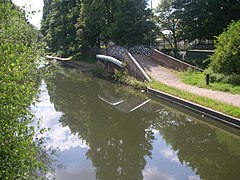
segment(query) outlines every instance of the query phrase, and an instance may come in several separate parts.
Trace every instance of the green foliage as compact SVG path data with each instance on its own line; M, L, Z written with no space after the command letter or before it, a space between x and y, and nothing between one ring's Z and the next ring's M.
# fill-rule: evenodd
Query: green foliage
M125 83L127 81L128 77L128 73L126 69L124 70L120 70L114 69L114 73L113 78L114 80L120 83Z
M239 15L240 8L240 0L174 0L173 5L175 12L176 16L180 19L180 24L182 28L183 34L184 39L191 41L197 39L201 40L208 39L214 39L214 36L218 36L227 26L233 20L240 20L240 13Z
M240 118L240 108L235 106L229 105L215 100L207 98L197 95L181 90L166 85L156 81L152 81L154 82L151 84L149 84L149 86L155 89L165 92L192 102L202 105L226 114L237 118Z
M7 1L0 1L0 60L1 64L0 69L0 126L0 179L37 179L43 177L49 166L43 163L49 160L44 146L44 141L42 138L36 139L35 134L35 130L33 126L29 125L32 122L33 118L29 108L37 92L39 82L38 77L37 65L34 61L37 57L36 52L38 45L37 41L38 33L33 27L26 22L25 15L22 11L16 9L12 4Z
M240 21L236 22L234 22L230 24L228 28L217 38L216 47L216 49L214 53L210 58L212 60L211 67L215 73L221 73L225 75L240 75ZM233 77L229 78L232 79L232 78Z
M113 14L113 19L110 23L110 25L107 29L108 35L112 41L119 45L132 46L142 44L149 44L155 40L155 24L150 20L151 14L151 13L150 9L146 9L146 5L147 1L145 0L126 0L124 1L117 1L118 3L117 8Z
M236 85L236 86L238 85L239 87L240 83L240 75L227 75L227 76L223 74L212 73L211 75L210 73L210 81L213 82L218 82L223 84L226 83L230 84L232 86Z
M228 76L217 74L210 74L210 82L212 82L208 85L206 85L205 77L205 73L199 72L185 72L187 73L182 73L179 75L182 81L187 84L193 85L198 87L221 91L228 92L234 94L240 94L240 86L238 85L234 85L234 83L237 84L236 82L238 81L239 83L240 79L240 76Z
M155 19L161 30L172 30L172 38L170 39L165 35L160 33L163 38L169 42L172 48L176 48L178 40L183 40L191 42L197 39L201 42L201 40L212 40L222 32L232 20L239 20L240 16L238 12L240 11L240 1L238 0L233 1L225 0L168 0L160 0L158 6L156 10L156 17Z
M161 0L156 9L156 15L155 19L161 31L161 33L160 33L164 40L167 40L171 47L177 49L177 43L179 39L179 35L181 31L181 29L179 25L178 25L180 20L176 15L173 6L173 0ZM171 30L174 43L172 42L171 37L162 33L163 30Z
M124 45L131 46L141 44L149 44L154 40L155 36L154 30L156 25L150 20L151 12L148 8L146 10L147 0L118 0L114 1L104 0L84 0L80 1L74 0L69 1L65 0L61 1L57 0L56 1L44 0L44 10L41 30L51 51L61 56L69 56L81 52L81 55L85 55L87 50L92 47L100 47L101 43L105 44L110 41L112 41L120 45Z
M100 47L101 42L105 43L111 40L112 41L120 45L125 45L130 46L140 44L149 44L154 39L154 35L153 31L155 27L153 22L149 21L151 13L149 9L146 9L146 0L135 0L113 1L113 2L106 0L91 1L87 0L88 1L82 1L82 6L79 19L76 25L78 28L77 32L80 39L81 46L90 47L96 46Z
M80 11L79 17L77 20L76 26L77 30L77 37L78 43L81 48L82 52L85 53L86 49L88 49L95 46L100 47L100 41L104 39L105 37L104 32L105 34L106 28L106 14L103 1L98 1L100 0L94 1L90 0L82 0L82 5Z
M67 57L71 55L79 50L79 46L77 45L76 36L76 29L75 25L79 16L80 6L80 2L76 0L66 1L67 0L61 1L57 0L57 1L48 0L44 0L43 17L41 24L41 31L45 38L45 40L47 44L50 49L50 51L61 57Z

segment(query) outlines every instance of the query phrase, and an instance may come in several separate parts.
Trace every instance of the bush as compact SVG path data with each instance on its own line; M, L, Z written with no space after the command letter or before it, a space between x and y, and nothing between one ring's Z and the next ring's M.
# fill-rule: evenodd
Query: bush
M36 138L37 135L34 127L30 125L34 118L29 108L37 92L40 81L38 72L37 65L34 61L37 57L35 52L38 47L37 38L37 31L30 25L26 22L24 13L19 10L7 1L0 3L0 60L1 64L0 69L0 179L39 179L41 176L44 180L44 174L48 172L48 167L47 163L49 159L44 145L44 139L40 138Z
M210 65L215 73L220 73L226 75L231 75L230 80L231 81L235 82L236 75L240 75L240 23L240 19L239 21L231 23L228 27L217 39L216 46L215 44L216 49L214 53L210 58L212 61Z
M214 73L210 75L210 82L220 82L236 85L240 85L240 75L232 74L234 75L229 75L227 76L223 74L218 74Z
M126 83L126 82L128 78L128 73L127 69L121 70L114 69L114 73L113 78L114 80L120 83Z
M226 75L222 73L215 73L211 67L209 68L205 71L205 73L210 75L210 82L212 83L217 82L221 82L230 84L235 85L240 85L240 75L235 74L227 75Z

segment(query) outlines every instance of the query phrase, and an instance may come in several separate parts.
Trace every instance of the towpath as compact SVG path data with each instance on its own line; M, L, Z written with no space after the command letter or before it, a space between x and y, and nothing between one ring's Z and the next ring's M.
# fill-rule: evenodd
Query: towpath
M160 82L169 86L175 87L175 88L190 92L194 94L216 100L232 105L240 107L240 95L234 95L229 93L207 89L201 88L194 86L188 85L184 83L170 70L161 66L151 59L151 58L144 55L134 54L133 56L143 68L146 72L148 74L156 80Z

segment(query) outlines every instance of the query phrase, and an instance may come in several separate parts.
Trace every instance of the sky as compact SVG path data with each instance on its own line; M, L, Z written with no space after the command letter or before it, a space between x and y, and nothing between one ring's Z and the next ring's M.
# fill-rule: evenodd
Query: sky
M39 29L40 28L40 24L42 16L43 2L43 0L12 0L12 2L16 5L20 6L21 7L25 6L24 10L25 8L28 11L36 11L36 13L35 14L30 16L28 19L30 22L31 23ZM41 12L38 12L39 11Z
M160 1L161 0L152 0L152 3L153 8L156 8L158 4ZM149 5L150 3L151 0L149 0Z
M28 18L30 22L31 23L39 29L40 28L40 24L42 16L43 2L43 0L12 0L13 3L21 7L25 6L25 9L29 11L35 11L38 13L36 13L29 18ZM152 0L153 9L154 8L155 8L160 0ZM149 0L149 6L150 8L150 4L151 0ZM38 12L39 10L41 12Z

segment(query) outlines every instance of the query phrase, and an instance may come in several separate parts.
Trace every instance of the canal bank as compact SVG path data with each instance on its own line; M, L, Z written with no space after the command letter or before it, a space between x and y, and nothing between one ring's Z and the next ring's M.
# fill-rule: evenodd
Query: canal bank
M147 87L147 92L152 95L158 97L159 99L163 99L172 103L176 104L176 105L187 109L195 112L199 114L203 117L207 117L213 120L226 124L235 128L240 128L240 119L230 116L227 115L220 112L200 105L183 99L169 94L152 88L151 87Z

